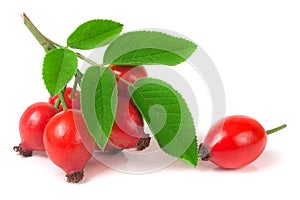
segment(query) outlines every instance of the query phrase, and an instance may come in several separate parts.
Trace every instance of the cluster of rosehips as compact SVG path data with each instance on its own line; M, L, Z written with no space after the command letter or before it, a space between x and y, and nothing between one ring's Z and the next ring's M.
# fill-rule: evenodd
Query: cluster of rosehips
M86 164L90 159L94 150L99 150L90 134L84 122L80 108L80 92L71 88L67 87L64 92L64 98L67 108L65 111L58 101L60 101L59 96L50 97L48 102L39 102L32 105L27 108L21 117L19 124L19 128L21 139L21 143L13 149L24 157L31 156L33 151L45 151L52 162L65 171L68 182L79 182L83 177L83 170ZM140 113L132 102L128 92L128 86L119 80L117 85L118 91L118 99L117 110L115 120L109 140L104 151L111 153L115 153L124 149L134 148L139 151L144 149L149 146L150 140L150 136L144 133L144 125L142 117ZM147 73L144 67L140 66L134 67L109 65L116 75L131 83L142 77L146 77Z
M19 126L21 138L21 142L19 146L15 146L14 150L23 156L27 157L32 155L32 151L45 151L50 159L58 166L65 171L68 182L79 182L83 177L83 169L91 157L93 151L98 149L85 124L80 109L80 93L77 89L74 93L73 88L65 88L64 97L68 109L64 111L57 101L59 101L58 95L49 98L48 103L44 102L36 103L27 108L21 118ZM239 168L249 164L258 158L265 148L268 134L279 130L287 126L283 125L267 132L258 121L249 117L240 115L236 115L223 118L214 124L210 129L204 141L199 147L199 157L203 160L209 160L218 166L229 169ZM144 149L149 146L150 140L150 136L144 133L144 125L142 116L131 100L128 91L128 85L121 81L117 80L118 98L117 110L115 120L109 140L104 152L115 153L125 149L134 148L139 151ZM133 84L137 79L148 76L145 68L141 66L121 66L109 65L116 75Z

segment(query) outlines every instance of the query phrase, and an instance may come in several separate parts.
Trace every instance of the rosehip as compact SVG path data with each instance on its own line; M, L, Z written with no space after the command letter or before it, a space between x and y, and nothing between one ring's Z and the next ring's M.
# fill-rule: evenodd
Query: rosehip
M267 140L267 134L271 133L270 131L266 131L259 122L252 118L246 116L238 115L233 116L229 116L216 122L210 129L204 141L199 148L199 156L204 160L208 160L212 162L218 166L224 168L232 169L239 168L245 166L249 164L258 158L262 153L265 148ZM274 132L281 129L287 125L282 126L277 128Z
M133 84L136 81L141 78L146 77L148 76L146 71L144 67L142 66L130 66L122 65L124 66L113 65L108 66L112 69L115 74L116 75ZM129 95L128 89L128 85L125 83L121 81L119 81L118 82L119 78L117 78L117 85L118 91L120 95Z
M135 148L139 151L144 149L149 146L150 141L150 137L144 133L144 125L142 117L135 105L131 102L129 97L119 96L118 101L117 110L115 120L110 137L109 139L113 145L120 149L124 149Z
M71 96L73 89L69 87L68 86L65 90L64 94L64 98L68 109L75 109L80 110L80 91L76 90L74 97L75 98L71 98ZM48 102L53 105L55 105L58 99L59 99L59 95L58 94L53 97L49 97L49 98ZM59 107L60 112L61 111L63 110L62 105L59 106Z
M45 129L44 137L44 141L46 152L51 161L59 167L66 172L67 182L71 182L76 183L82 180L84 175L83 170L86 164L89 160L95 147L95 144L85 124L80 111L78 110L70 109L61 112L54 116L48 123Z
M14 146L14 151L19 152L19 154L25 157L31 156L33 151L44 151L43 135L45 127L48 122L58 111L54 106L48 103L44 102L39 102L33 104L26 109L22 115L19 122L19 130L21 138L21 142L18 146Z

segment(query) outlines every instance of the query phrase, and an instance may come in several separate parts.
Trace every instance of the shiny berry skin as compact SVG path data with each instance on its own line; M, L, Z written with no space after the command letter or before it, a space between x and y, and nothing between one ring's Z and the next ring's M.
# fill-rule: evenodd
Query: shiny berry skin
M136 148L136 150L142 150L149 146L150 141L150 137L144 132L144 125L142 117L140 113L136 107L131 101L129 97L119 96L118 99L117 110L115 120L109 140L115 146L120 149Z
M144 67L142 66L131 66L121 65L123 66L115 65L110 65L109 67L112 69L115 74L116 75L120 77L133 84L136 81L141 78L146 77L148 76L146 71ZM121 95L129 95L128 89L128 85L123 82L118 80L118 78L117 77L117 81L118 93Z
M14 149L15 151L20 153L22 156L27 157L32 155L32 151L41 151L45 150L43 140L43 136L45 127L48 122L58 111L54 106L48 103L44 102L39 102L33 104L26 109L22 115L19 122L19 130L21 138L21 142L19 146L15 146Z
M45 129L44 135L44 139L45 149L47 154L51 161L59 167L66 172L67 181L70 182L76 183L82 180L83 176L83 170L86 164L89 160L95 147L94 141L90 135L88 130L83 120L81 111L72 109L70 109L61 112L54 116L48 123Z
M240 115L235 115L233 116L229 116L222 119L215 123L210 129L203 144L199 148L200 157L204 160L208 160L212 162L218 166L224 168L232 169L239 168L245 166L249 164L258 158L262 153L265 148L267 140L267 134L265 130L259 122L252 118L246 116Z
M80 110L80 91L76 90L74 98L71 98L72 91L73 89L69 87L68 86L65 90L64 94L64 98L66 102L66 104L68 109L75 109ZM48 102L53 105L56 103L59 97L59 95L58 94L53 97L49 97L49 98ZM63 110L62 105L59 106L59 107L60 112L61 111Z

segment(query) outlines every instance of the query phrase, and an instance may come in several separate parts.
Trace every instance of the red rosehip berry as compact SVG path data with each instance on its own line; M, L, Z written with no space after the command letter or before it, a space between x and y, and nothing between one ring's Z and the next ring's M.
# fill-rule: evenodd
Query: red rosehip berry
M232 116L229 116L216 122L210 129L204 141L199 148L199 156L204 160L208 160L220 167L230 169L240 168L247 165L251 163L255 160L261 155L265 148L267 141L267 134L271 133L270 131L266 131L260 123L254 119L246 116L240 115L236 115ZM287 125L284 125L277 128L276 127L276 131L282 129Z
M67 182L77 183L77 182L81 181L84 175L83 170L86 164L89 160L95 147L95 143L88 130L83 119L80 110L69 109L61 112L54 116L48 123L45 129L44 138L45 149L47 154L51 161L59 167L66 172Z
M124 149L135 148L139 151L144 149L149 146L150 141L150 137L144 132L144 123L142 117L140 113L136 107L131 101L129 97L119 96L118 101L117 110L115 120L109 140L115 146L120 149Z
M22 115L19 122L19 129L21 140L20 146L14 146L14 151L19 152L19 154L25 157L31 156L33 151L43 151L44 149L43 136L45 127L48 122L58 111L54 106L48 103L44 102L39 102L33 104L26 109Z

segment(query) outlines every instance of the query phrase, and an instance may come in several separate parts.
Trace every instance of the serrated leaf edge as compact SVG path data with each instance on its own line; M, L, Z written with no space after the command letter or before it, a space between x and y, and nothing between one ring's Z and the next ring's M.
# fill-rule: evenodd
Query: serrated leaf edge
M78 42L70 44L69 40L75 33L77 31L82 28L85 24L95 21L112 22L116 25L119 25L119 27L115 27L114 29L111 29L108 31L102 33L104 34L111 31L111 30L115 30L120 28L121 29L120 34L122 31L122 29L124 25L118 22L112 20L106 19L93 19L95 20L90 20L86 22L83 23L76 28L71 34L68 38L67 41L68 46L72 47L71 48L87 50L89 49L81 48L76 47L77 44L82 42L85 40L81 40ZM112 36L99 43L95 48L102 46L101 44L106 44L106 42L115 37L117 37L118 33L117 35ZM95 35L91 37L88 39L92 39L97 37L97 35Z
M44 84L47 90L52 97L59 93L64 87L65 86L63 86L59 88L55 87L54 91L51 91L51 89L47 83L46 85L46 80L49 78L46 78L44 66L47 61L45 60L49 58L46 57L50 55L48 54L52 54L55 51L59 51L63 50L64 51L64 55L62 60L60 64L61 65L65 61L63 61L65 58L65 52L67 51L71 52L75 54L74 52L68 49L53 49L49 51L48 51L45 56L43 61L42 76L43 81L44 79ZM69 81L66 82L69 82L76 73L77 69L77 66L76 68L70 77L69 76ZM76 58L76 66L78 65L77 56ZM55 85L57 85L58 78L56 81ZM59 70L59 74L61 74L61 70Z
M193 42L187 39L180 37L168 34L163 32L155 31L149 31L145 30L143 31L133 31L125 33L119 36L120 37L125 37L130 34L134 33L155 33L159 34L172 38L176 39L181 40L190 44L191 44L191 47L187 48L179 48L174 50L174 52L169 51L163 48L159 49L164 51L173 53L174 54L183 59L183 61L173 65L168 65L170 66L174 66L181 63L182 62L186 61L193 53L197 48L197 45ZM142 62L138 63L127 63L115 62L122 56L133 52L142 49L151 49L151 47L141 48L137 48L133 50L129 50L125 53L124 53L113 60L109 60L105 59L106 57L107 52L109 52L112 44L115 42L113 41L107 48L104 54L103 61L103 63L108 64L126 64L130 65L130 64L134 65L153 64L165 64L163 63L146 63ZM183 55L176 54L176 51L180 51L182 49L192 49L191 53L189 55L185 55L185 57L181 56Z
M188 148L183 152L181 156L177 157L179 158L186 161L190 164L194 166L194 167L197 166L199 160L198 157L198 144L196 132L195 133L192 142ZM188 106L185 100L180 93L176 90L169 84L164 81L158 79L150 78L146 77L148 78L142 78L135 82L135 84L130 86L129 89L130 94L131 92L131 96L139 86L143 80L147 79L148 80L154 80L153 83L158 84L160 84L158 82L165 84L163 85L170 89L174 91L178 99L179 97L182 102L182 103L180 101L178 102L182 104L186 104L184 105L188 108L187 111L190 116L191 116L193 129L196 131L194 122L192 115ZM187 151L195 142L196 154L196 160L191 156L189 156L190 160L185 159L187 158L182 157ZM144 115L143 113L139 106L136 104L134 98L133 99L132 97L133 101L139 110L142 115ZM167 154L173 157L175 156L173 155L168 152L164 150ZM152 131L152 127L149 125L150 130ZM141 93L139 94L142 96L143 96ZM143 116L144 120L146 118ZM173 138L171 142L174 140ZM156 136L155 139L157 139ZM185 154L188 155L190 154Z
M103 144L98 141L98 138L96 138L93 132L93 129L91 132L91 128L89 122L87 122L87 117L86 119L87 113L82 109L83 117L89 131L92 137L96 143L100 148L104 149L107 143L110 136L113 125L113 122L110 128L108 136L107 137L104 133L101 137L101 138L105 137L106 138L106 142L105 142L104 146L101 145ZM96 120L98 124L98 128L95 129L100 129L100 133L98 134L101 134L101 132L104 132L99 122L97 114L95 112L95 119L93 120ZM112 112L113 116L114 117L115 117L116 111L117 98L116 98L114 103L115 105L115 109L114 106ZM97 84L98 85L94 87L97 88L100 80L104 72L104 70L102 71L100 70L99 79ZM113 93L113 95L117 96L116 89L115 89ZM84 76L83 75L82 82L85 81L86 77ZM114 75L110 68L106 68L106 70L110 70L113 75ZM82 105L83 107L83 102L86 100L82 101L82 99L81 99ZM81 96L80 98L82 98L82 94L83 94L81 91ZM100 67L98 66L90 66L93 67ZM94 97L95 99L96 95L96 93ZM94 104L93 106L95 106L95 101ZM113 121L114 123L114 118Z

